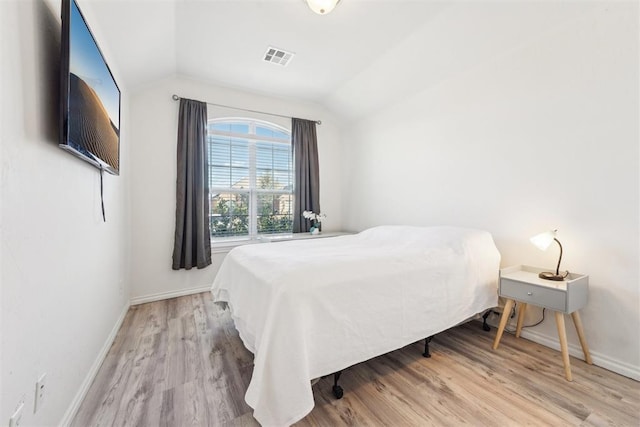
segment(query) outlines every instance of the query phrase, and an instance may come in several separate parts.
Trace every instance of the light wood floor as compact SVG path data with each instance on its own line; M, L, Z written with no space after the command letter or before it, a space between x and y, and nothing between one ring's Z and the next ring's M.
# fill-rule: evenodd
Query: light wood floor
M421 357L422 343L417 343L350 368L343 373L340 383L345 391L344 399L336 400L331 395L331 377L321 380L314 386L315 408L298 426L438 426L442 425L509 426L533 425L640 426L640 383L572 358L573 382L564 381L561 356L558 352L505 333L498 351L491 350L495 329L488 333L481 330L480 323L472 322L437 335L431 345L432 359ZM244 394L251 376L253 355L243 347L228 313L214 304L208 292L132 307L108 355L73 422L76 427L102 426L257 426L244 399Z

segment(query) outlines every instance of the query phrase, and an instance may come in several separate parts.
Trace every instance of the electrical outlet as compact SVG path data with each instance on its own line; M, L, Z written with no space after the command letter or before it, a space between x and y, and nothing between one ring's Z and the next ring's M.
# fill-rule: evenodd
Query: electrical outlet
M36 384L35 396L34 405L34 414L40 409L44 402L45 397L46 385L46 373L39 378Z
M19 427L21 424L24 406L24 401L20 402L17 408L14 412L9 421L9 427Z

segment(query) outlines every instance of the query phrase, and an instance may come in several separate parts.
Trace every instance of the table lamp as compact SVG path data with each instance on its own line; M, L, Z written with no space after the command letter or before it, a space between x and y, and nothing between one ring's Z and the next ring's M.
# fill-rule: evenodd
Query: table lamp
M562 257L563 249L561 244L556 237L557 229L545 232L544 232L530 238L530 241L537 247L541 250L545 251L549 247L553 241L557 242L560 248L560 255L558 261L557 267L555 273L551 272L543 272L539 273L539 277L546 280L563 281L568 275L568 271L563 275L561 275L559 270Z

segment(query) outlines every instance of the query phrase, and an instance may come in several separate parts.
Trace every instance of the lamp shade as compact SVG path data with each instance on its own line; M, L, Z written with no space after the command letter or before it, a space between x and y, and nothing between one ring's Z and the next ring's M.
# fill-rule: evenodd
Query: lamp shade
M557 230L553 230L541 233L530 238L531 243L533 244L541 250L545 251L551 244L554 240Z
M306 0L308 5L311 10L318 14L323 15L330 13L336 6L341 0Z
M558 261L555 273L551 272L541 272L538 276L543 279L547 280L562 281L568 276L568 272L562 275L560 273L560 267L563 251L562 245L556 237L557 230L553 230L544 232L530 238L531 243L543 251L547 249L554 240L558 244L560 252Z

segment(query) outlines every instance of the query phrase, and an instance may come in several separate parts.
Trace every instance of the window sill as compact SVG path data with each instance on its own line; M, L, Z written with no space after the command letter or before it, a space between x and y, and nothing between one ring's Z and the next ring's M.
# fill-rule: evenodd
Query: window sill
M263 235L259 237L259 241L267 243L268 242L275 242L291 240L297 240L314 239L321 238L334 237L342 235L351 234L344 232L332 232L322 232L318 234L313 234L306 232L287 234Z
M252 239L237 239L235 240L229 240L211 241L211 247L212 253L224 253L228 252L235 247L245 245L251 244L260 243L260 240Z
M211 243L212 253L226 253L236 247L246 245L264 243L274 243L283 241L300 240L333 237L350 234L346 232L325 232L313 235L307 232L300 233L280 234L265 234L253 239L224 240Z

